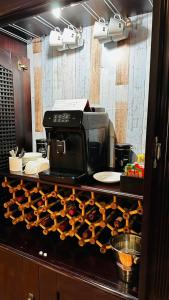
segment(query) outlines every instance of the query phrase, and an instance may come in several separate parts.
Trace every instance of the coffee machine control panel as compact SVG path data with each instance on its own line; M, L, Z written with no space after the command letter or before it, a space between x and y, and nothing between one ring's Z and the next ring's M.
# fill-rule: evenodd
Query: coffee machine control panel
M43 126L46 127L81 127L83 116L83 112L81 111L46 111L44 117L43 122Z

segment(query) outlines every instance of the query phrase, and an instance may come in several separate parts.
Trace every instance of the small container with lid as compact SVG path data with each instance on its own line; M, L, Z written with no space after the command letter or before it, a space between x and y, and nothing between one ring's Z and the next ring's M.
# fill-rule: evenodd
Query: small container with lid
M42 153L42 157L45 158L46 158L47 154L47 143L46 139L37 139L36 142L36 150L37 152Z
M119 172L123 172L126 165L127 164L132 162L132 150L133 146L130 144L116 144L115 147L115 171Z

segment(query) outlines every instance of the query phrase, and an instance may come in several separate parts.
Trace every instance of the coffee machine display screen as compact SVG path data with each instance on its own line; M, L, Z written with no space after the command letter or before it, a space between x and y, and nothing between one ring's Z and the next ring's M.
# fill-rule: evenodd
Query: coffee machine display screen
M46 127L73 127L71 128L80 127L82 123L83 113L82 111L46 111L44 117L43 122L43 126Z
M70 120L71 119L71 115L68 113L63 113L61 114L54 114L53 117L53 123L68 123Z

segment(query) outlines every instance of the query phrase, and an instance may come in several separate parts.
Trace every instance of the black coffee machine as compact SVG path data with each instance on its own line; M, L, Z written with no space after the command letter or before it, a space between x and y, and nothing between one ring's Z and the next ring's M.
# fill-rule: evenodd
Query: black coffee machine
M39 173L40 179L49 180L57 182L70 183L74 183L80 179L101 170L105 170L108 166L109 161L108 160L109 155L108 152L108 129L109 119L107 113L103 112L86 112L73 110L75 111L47 111L44 116L43 125L45 127L48 144L48 156L50 164L50 170Z

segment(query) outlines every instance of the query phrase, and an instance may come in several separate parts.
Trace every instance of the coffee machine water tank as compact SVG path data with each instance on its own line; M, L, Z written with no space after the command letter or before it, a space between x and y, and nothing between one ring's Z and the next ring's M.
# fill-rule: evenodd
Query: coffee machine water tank
M108 167L109 161L109 144L108 146L109 138L108 131L109 119L107 113L103 112L84 112L74 110L76 111L49 111L45 112L43 123L46 130L46 134L48 143L49 154L50 170L47 172L43 172L39 174L40 178L47 180L51 180L59 182L71 183L75 179L83 176L84 175L91 175L96 172L104 170Z

